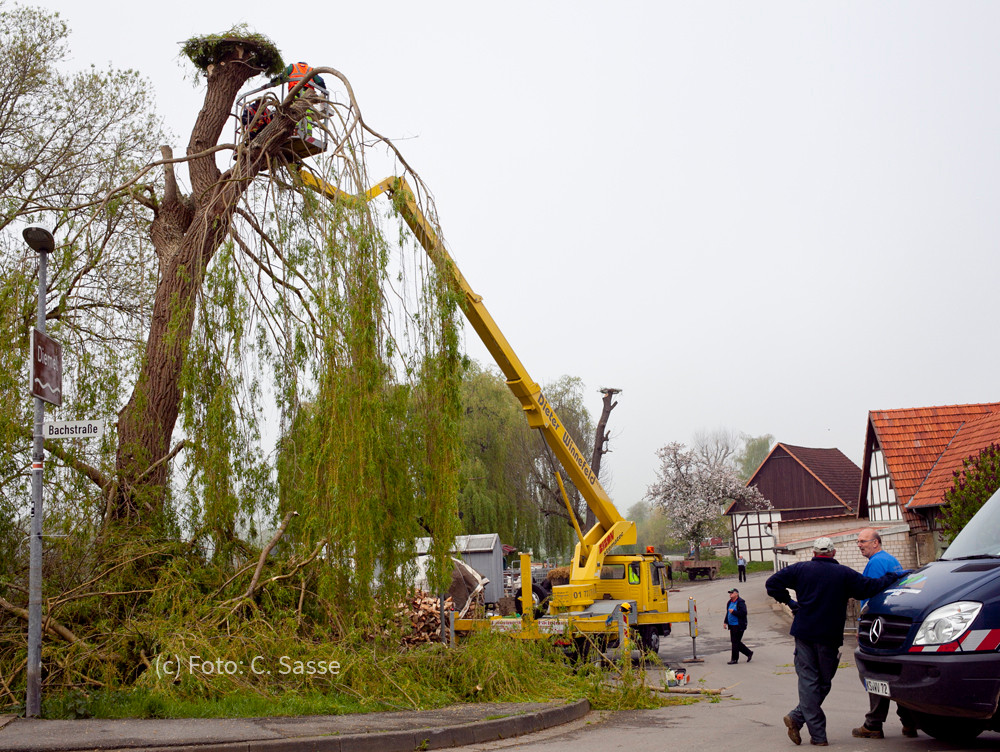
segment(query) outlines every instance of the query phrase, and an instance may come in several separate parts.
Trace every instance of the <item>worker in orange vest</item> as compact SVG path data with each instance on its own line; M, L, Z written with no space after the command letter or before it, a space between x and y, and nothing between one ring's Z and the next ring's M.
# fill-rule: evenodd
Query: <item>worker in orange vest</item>
M286 67L283 73L271 80L271 85L275 85L285 83L289 84L289 89L293 88L314 69L306 63L301 61L296 63L290 64ZM307 81L303 88L314 89L325 95L327 94L325 83L321 76L317 74Z

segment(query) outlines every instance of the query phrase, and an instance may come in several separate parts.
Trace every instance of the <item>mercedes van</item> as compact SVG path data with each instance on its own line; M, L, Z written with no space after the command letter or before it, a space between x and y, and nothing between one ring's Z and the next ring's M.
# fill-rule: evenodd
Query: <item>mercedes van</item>
M933 737L950 741L969 741L987 729L1000 730L1000 650L1000 490L987 501L938 560L916 570L867 602L861 613L855 659L867 692L886 696L914 712L916 725Z

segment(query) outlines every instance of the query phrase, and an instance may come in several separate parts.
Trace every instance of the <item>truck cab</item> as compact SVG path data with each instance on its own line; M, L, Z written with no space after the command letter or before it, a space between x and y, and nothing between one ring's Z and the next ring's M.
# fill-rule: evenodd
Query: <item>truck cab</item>
M869 692L886 696L914 712L915 724L933 737L951 741L969 740L987 729L1000 730L1000 554L1000 490L988 500L947 549L941 559L921 567L867 602L861 613L855 655L857 668Z

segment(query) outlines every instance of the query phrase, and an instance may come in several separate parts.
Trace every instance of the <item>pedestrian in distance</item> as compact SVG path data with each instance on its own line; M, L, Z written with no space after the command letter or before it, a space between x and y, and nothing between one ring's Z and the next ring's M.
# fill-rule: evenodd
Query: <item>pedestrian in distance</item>
M868 559L863 575L869 577L878 577L890 572L898 572L903 569L897 559L883 549L880 534L874 529L868 528L860 531L857 541L858 550ZM887 719L890 705L890 698L869 693L870 709L862 726L852 730L852 736L860 738L884 738L883 725ZM902 725L902 735L913 738L918 735L912 713L907 709L897 704L897 713ZM861 600L862 609L867 601Z
M746 573L746 568L747 564L746 560L742 554L740 554L737 559L738 573L738 582L746 582L747 578Z
M808 727L811 745L827 746L826 719L821 706L829 692L840 660L840 649L843 643L848 600L870 598L907 573L888 573L878 578L870 578L835 561L836 550L830 537L820 537L813 542L813 559L788 566L772 574L765 583L767 594L779 602L789 606L794 615L790 633L795 639L794 665L798 679L798 705L782 718L789 737L796 745L801 744L801 727ZM789 589L795 591L797 601L791 598Z
M729 591L729 600L726 605L726 614L724 618L724 628L729 631L731 642L731 658L728 665L738 664L738 658L741 653L747 656L747 662L753 659L753 651L743 644L742 639L748 625L748 613L746 603L740 596L738 589L733 589Z

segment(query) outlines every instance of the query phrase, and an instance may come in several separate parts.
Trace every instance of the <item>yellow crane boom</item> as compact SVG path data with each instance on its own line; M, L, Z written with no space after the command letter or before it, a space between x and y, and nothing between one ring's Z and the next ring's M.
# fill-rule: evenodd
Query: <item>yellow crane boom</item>
M530 427L540 430L544 439L594 514L596 521L593 527L581 535L573 562L571 583L599 580L601 564L612 546L633 544L637 541L634 522L623 519L599 481L587 460L565 428L537 383L533 381L485 306L481 296L474 292L448 252L432 226L420 210L412 189L402 177L386 178L358 196L344 192L303 167L297 171L302 184L333 201L351 203L360 201L367 202L383 194L391 197L404 220L436 266L463 295L466 317L500 368L510 389L522 406Z

